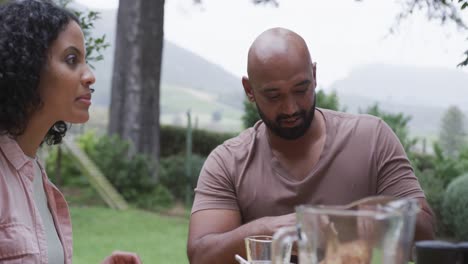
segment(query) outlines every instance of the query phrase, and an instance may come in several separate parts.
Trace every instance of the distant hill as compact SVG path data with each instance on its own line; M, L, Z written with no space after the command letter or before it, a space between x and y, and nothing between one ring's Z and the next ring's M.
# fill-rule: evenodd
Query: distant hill
M343 94L357 94L371 98L376 100L413 105L419 105L443 107L450 105L457 105L468 110L468 73L458 69L430 68L374 64L360 67L352 71L347 78L336 82L329 87Z
M180 47L169 41L165 40L163 50L162 77L162 90L167 86L178 86L197 90L209 93L215 96L219 101L236 108L241 109L244 94L240 78L233 75L214 63L210 62L196 54ZM105 10L101 12L101 19L95 23L94 35L99 36L105 33L107 39L111 45L104 53L104 61L95 63L95 72L98 79L97 88L102 90L103 94L97 93L98 97L96 102L102 105L108 105L112 76L112 70L114 49L116 18L116 10Z
M238 131L242 129L241 120L243 105L244 94L240 78L236 77L219 66L169 41L164 40L161 82L161 98L160 102L161 112L161 122L167 124L185 125L186 111L190 109L194 118L195 125L210 129L228 131ZM116 10L102 10L100 19L95 23L94 36L101 36L106 33L106 38L110 44L109 48L104 51L104 60L93 64L95 68L94 70L97 80L95 85L96 91L93 98L93 102L100 107L99 116L105 115L110 104L110 94L112 82L112 75L116 20ZM95 120L95 126L99 121Z
M349 112L357 112L359 108L363 110L377 101L383 110L394 112L403 112L413 117L410 123L412 133L419 135L431 135L438 134L440 121L445 110L451 105L455 105L468 112L468 73L455 69L411 67L377 64L360 67L351 72L349 76L332 84L327 90L336 90L342 104L348 107Z
M413 117L410 123L411 132L416 135L433 136L438 134L440 120L444 111L451 105L456 105L468 112L468 73L455 69L451 70L434 68L410 67L376 64L363 66L354 70L345 78L334 83L329 87L325 87L326 91L337 90L341 106L347 107L347 112L356 112L378 102L383 110L394 112L403 112ZM218 65L172 43L165 40L163 55L161 92L161 123L185 124L185 112L190 108L199 127L232 131L241 129L242 103L244 96L240 78L234 76ZM115 32L116 10L105 10L101 12L102 19L96 22L95 35L101 35L105 33L112 46L104 52L105 60L95 64L97 80L94 102L104 108L108 107L110 98L111 78L113 61Z

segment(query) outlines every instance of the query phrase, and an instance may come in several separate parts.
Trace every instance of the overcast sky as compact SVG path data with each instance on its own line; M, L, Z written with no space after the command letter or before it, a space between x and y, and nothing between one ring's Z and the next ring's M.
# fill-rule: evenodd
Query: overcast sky
M325 88L334 81L343 78L354 68L362 64L379 63L432 67L455 68L457 63L462 60L462 53L468 48L467 33L461 33L452 25L440 26L438 22L430 22L421 14L413 17L402 24L396 34L389 34L389 29L395 22L395 17L400 7L398 1L386 0L369 0L361 2L350 0L317 1L307 0L281 0L278 8L267 5L253 5L250 0L203 0L203 5L194 5L192 0L166 0L165 15L165 38L206 58L238 76L246 74L246 60L248 48L256 36L268 28L280 26L294 30L306 40L314 60L318 66L318 85ZM117 8L118 0L75 0L92 8ZM459 69L468 73L468 69Z

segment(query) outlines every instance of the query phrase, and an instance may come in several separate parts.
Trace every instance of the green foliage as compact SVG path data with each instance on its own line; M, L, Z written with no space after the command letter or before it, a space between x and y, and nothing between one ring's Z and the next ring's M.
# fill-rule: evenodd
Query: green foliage
M416 152L411 152L407 153L414 169L416 170L414 171L419 171L434 170L435 165L434 164L434 156L431 154Z
M111 45L106 41L106 35L102 35L101 37L93 37L91 33L94 28L94 22L100 18L100 13L93 11L83 12L75 11L75 13L78 18L85 37L86 54L86 58L87 62L95 62L103 60L102 52L107 48Z
M151 192L155 187L155 183L151 181L150 175L154 165L149 158L141 154L137 154L131 157L128 156L130 146L129 142L121 140L116 136L103 136L97 137L93 132L88 132L79 138L78 143L80 146L96 164L114 186L123 196L128 202L135 202L140 194Z
M85 11L85 12L74 10L67 7L74 0L56 0L57 4L65 8L69 9L77 16L85 38L86 54L86 59L90 66L94 68L91 62L95 62L103 60L102 52L111 45L107 41L105 35L98 37L92 37L92 31L94 28L94 22L100 18L100 13L95 11Z
M160 143L161 157L166 157L179 154L185 154L186 148L186 128L173 126L161 126L160 133ZM235 134L227 133L221 133L197 129L192 131L192 152L202 156L208 156L211 151L226 140L235 136Z
M161 186L152 181L150 175L153 169L154 165L150 158L144 155L140 154L132 156L128 156L130 145L128 142L120 139L116 136L97 136L92 132L88 132L78 138L78 144L123 197L129 202L141 206L145 206L144 209L152 209L156 210L167 207L173 200L172 195ZM69 153L63 152L62 159L62 167L61 172L64 183L68 185L80 186L89 185L86 178L82 176L76 164L72 163ZM57 155L53 150L46 161L49 175L55 175L55 166Z
M457 159L444 155L443 151L438 143L434 143L433 147L434 153L434 157L433 161L434 167L434 172L436 177L440 179L442 183L444 188L448 185L451 181L462 173L464 168L459 163L458 159Z
M445 154L451 157L455 157L459 152L462 147L466 144L465 139L465 128L464 130L465 120L464 122L465 117L462 111L456 106L450 106L442 118L441 122L441 126L439 138L440 145Z
M86 179L81 173L78 166L74 164L74 163L69 154L62 149L60 171L60 179L57 178L57 159L60 146L50 149L48 156L45 163L47 174L53 183L58 184L60 181L60 187L70 186L74 186L83 187L89 184Z
M152 210L157 210L155 211L166 209L170 207L173 204L174 200L173 196L167 187L161 184L159 184L149 192L143 193L136 198L135 204L140 208Z
M414 153L411 155L416 174L423 189L425 191L426 197L438 220L437 223L437 234L443 236L451 236L457 232L456 226L447 222L446 220L446 216L443 212L445 208L444 200L447 195L443 193L449 192L448 188L449 184L459 178L458 176L468 172L468 148L466 147L461 149L460 153L455 157L450 157L444 154L439 144L436 142L433 146L434 154L418 154ZM468 211L465 207L464 211Z
M397 136L402 144L407 154L416 144L418 139L410 138L409 134L408 123L411 119L411 117L407 116L403 113L399 113L395 114L386 112L380 109L379 105L377 103L372 106L367 108L364 112L365 113L379 117L386 123L387 123Z
M193 190L196 186L199 174L203 165L205 161L205 158L199 155L193 155L191 161L191 166L190 179L186 175L186 157L182 155L177 155L164 158L160 159L159 175L161 184L168 187L175 198L181 200L185 200L187 196L187 191L189 191L188 195L193 199ZM189 186L189 189L186 188Z
M100 18L100 13L95 11L87 11L83 12L71 9L67 6L74 0L55 0L56 4L60 6L68 9L71 11L77 16L85 38L86 54L86 59L90 66L94 68L90 62L95 62L103 60L102 52L111 45L106 41L106 35L102 35L101 37L92 37L92 31L94 28L94 22ZM0 0L0 5L6 3L8 0Z
M445 235L449 232L447 228L441 220L443 215L441 214L443 206L444 191L445 189L444 185L441 179L435 175L434 171L430 170L424 170L426 171L416 173L421 186L425 193L426 199L433 211L435 215L437 225L436 230L436 235Z
M253 127L256 122L261 119L260 118L255 103L251 102L246 98L243 103L244 105L244 113L242 116L242 121L245 128Z
M323 90L318 90L320 91L316 92L317 100L316 98L317 107L334 110L337 111L339 110L339 100L337 95L335 91L334 91L327 95Z
M444 223L453 231L453 235L458 239L463 240L468 240L468 227L467 223L468 215L468 195L467 197L468 189L468 173L457 178L451 182L445 192L443 202L442 214Z

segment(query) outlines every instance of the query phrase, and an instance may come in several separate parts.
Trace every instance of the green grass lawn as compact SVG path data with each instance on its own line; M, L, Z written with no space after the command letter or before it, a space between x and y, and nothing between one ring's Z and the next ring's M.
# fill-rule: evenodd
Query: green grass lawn
M118 211L101 207L72 207L71 211L73 226L74 248L74 255L73 262L76 264L90 264L99 263L114 250L120 250L137 252L142 259L144 263L156 263L179 264L188 263L186 255L186 242L188 231L188 220L183 218L175 218L163 216L154 213L133 209L126 211Z
M99 263L114 250L120 250L137 252L145 264L152 263L179 264L189 263L186 256L186 242L188 231L188 219L162 216L154 213L133 209L126 211L118 211L102 207L71 207L71 211L73 224L74 252L73 262L76 264L90 264Z

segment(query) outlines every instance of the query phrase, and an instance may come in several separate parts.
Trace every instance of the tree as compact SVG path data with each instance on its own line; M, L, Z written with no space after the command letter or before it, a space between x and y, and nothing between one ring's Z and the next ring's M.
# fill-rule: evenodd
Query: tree
M397 27L401 21L409 17L418 11L425 11L428 19L431 20L439 20L443 24L450 22L454 23L458 27L466 31L468 27L462 17L461 12L468 12L468 0L407 0L401 1L402 7L401 11L397 17ZM468 65L468 49L464 52L465 58L457 65L461 67Z
M54 0L58 5L71 11L76 15L78 19L85 38L86 56L86 60L89 65L93 68L92 62L95 62L103 60L102 52L111 45L106 41L106 36L104 35L96 38L92 36L92 31L94 28L94 22L100 18L100 13L95 11L80 11L70 8L69 9L69 4L74 0Z
M116 42L111 97L109 134L116 134L132 143L133 147L129 154L142 153L149 155L157 163L159 159L160 147L159 141L160 135L159 113L160 81L163 42L164 0L120 0L118 9ZM153 173L153 178L157 180L157 168Z
M255 104L251 102L246 98L244 101L244 113L242 116L242 121L245 128L252 127L259 119L260 121L260 117L259 115Z
M336 92L334 91L327 95L323 90L319 90L316 94L317 98L316 100L317 104L318 107L338 111L339 109L339 100Z
M445 155L447 155L452 158L458 155L461 149L465 144L465 117L461 110L456 106L450 106L442 118L441 122L441 126L439 138L440 145Z
M364 112L365 113L379 117L387 124L388 124L397 136L402 144L407 154L416 144L418 139L410 138L409 133L408 124L412 117L406 115L402 113L396 113L398 114L390 113L386 112L380 109L379 105L376 102L374 105L367 108ZM362 113L364 111L359 111Z
M159 104L162 52L164 33L164 0L120 0L117 17L117 28L111 96L110 119L108 130L108 134L116 134L132 143L133 147L129 154L142 153L149 154L157 165L159 160L160 147L159 138L159 115L160 108ZM277 2L270 0L250 0L257 4L265 2ZM152 176L157 181L157 166ZM194 2L201 2L201 0L194 0Z
M86 59L92 68L93 67L92 62L95 62L103 60L102 52L110 45L106 40L106 36L104 35L96 38L92 36L92 29L94 29L94 22L100 18L100 13L95 11L78 11L73 9L68 6L73 0L55 0L55 3L60 6L68 9L76 15L79 21L85 38L86 54ZM0 5L5 3L9 0L0 0Z
M334 91L327 95L323 90L319 90L316 94L316 99L317 107L329 109L334 110L339 110L339 101L337 95ZM246 99L244 101L244 113L242 117L243 124L245 128L252 127L260 118L255 104Z

